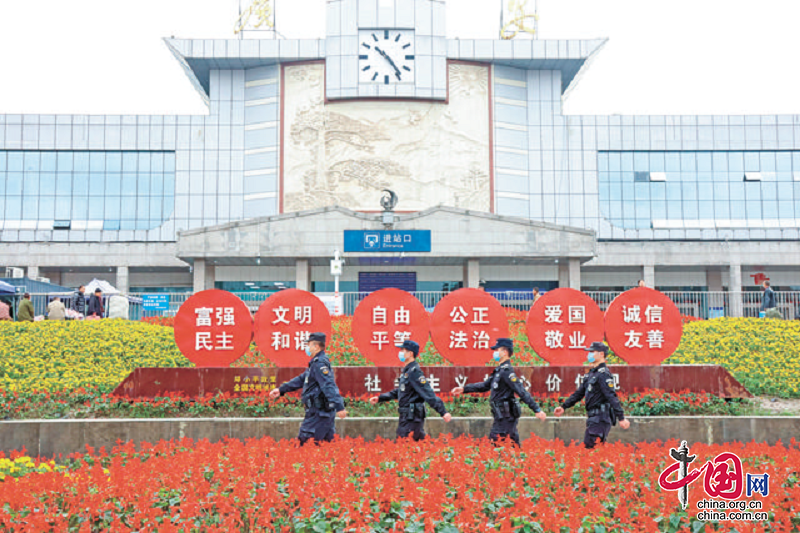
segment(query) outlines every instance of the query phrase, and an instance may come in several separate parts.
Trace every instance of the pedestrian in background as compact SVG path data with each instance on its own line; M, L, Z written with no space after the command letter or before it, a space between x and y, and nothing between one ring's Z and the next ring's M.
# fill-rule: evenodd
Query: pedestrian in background
M762 295L761 308L760 308L764 316L768 318L783 318L779 311L777 311L777 305L775 293L771 287L769 281L764 281L762 285L764 290Z
M17 321L26 321L33 322L34 320L35 312L34 307L30 299L31 298L29 293L25 293L22 300L19 305L19 308L17 314Z
M81 285L76 292L73 297L71 309L82 316L86 316L86 307L85 286Z
M47 316L48 320L65 320L66 314L66 309L63 303L61 302L60 297L55 296L48 306L47 312Z
M534 287L533 292L533 303L537 303L536 302L541 296L540 291L538 287Z
M105 313L103 304L102 291L98 288L90 298L87 311L86 316L89 317L103 318Z

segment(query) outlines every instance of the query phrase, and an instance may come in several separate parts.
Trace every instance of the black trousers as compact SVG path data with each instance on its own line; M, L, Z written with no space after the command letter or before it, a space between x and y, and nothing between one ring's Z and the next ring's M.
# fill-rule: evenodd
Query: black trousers
M405 438L412 434L415 441L420 441L426 438L427 436L424 430L424 419L414 420L409 420L401 419L399 422L396 434L398 438Z
M516 445L518 448L520 445L520 438L517 428L518 422L518 418L503 418L501 419L495 418L489 437L496 447L499 441L507 437L511 439Z
M329 411L307 410L305 417L301 425L298 438L302 446L312 439L316 442L329 442L333 440L335 433L335 417L333 411Z
M611 419L607 416L593 416L588 419L584 439L584 444L587 449L594 448L598 441L601 443L605 443L608 435L612 426Z

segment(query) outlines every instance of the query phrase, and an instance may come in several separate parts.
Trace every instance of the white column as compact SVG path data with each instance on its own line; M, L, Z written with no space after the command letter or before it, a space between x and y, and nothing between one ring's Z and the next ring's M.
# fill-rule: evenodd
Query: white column
M558 282L559 288L565 288L570 286L570 267L569 260L565 258L560 258L558 265Z
M480 261L477 259L468 259L464 265L463 283L463 287L468 288L478 288L480 281Z
M193 267L193 289L195 293L205 290L214 288L215 276L215 267L204 259L195 259Z
M28 266L27 268L26 277L30 279L34 279L39 277L39 267L37 266Z
M646 287L656 289L655 274L655 269L654 265L643 265L642 279L645 283Z
M569 259L568 267L569 266L568 272L569 274L569 287L576 290L581 290L581 264L580 259Z
M130 292L129 273L129 267L125 266L117 266L116 283L116 288L123 294L127 294Z
M743 311L742 277L741 264L730 264L729 296L730 300L729 309L730 316L735 317L743 317Z
M296 288L302 290L311 291L311 271L309 259L296 259Z

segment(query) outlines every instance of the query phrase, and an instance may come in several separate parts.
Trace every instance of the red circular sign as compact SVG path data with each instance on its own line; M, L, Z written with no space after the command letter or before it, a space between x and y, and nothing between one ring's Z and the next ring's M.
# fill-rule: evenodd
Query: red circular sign
M682 322L680 312L673 302L664 294L653 289L641 287L632 289L616 297L605 312L605 327L607 341L614 353L631 365L658 365L674 353L680 343L682 332Z
M587 295L577 290L569 288L560 288L547 292L535 302L529 312L526 326L529 343L536 353L552 365L561 366L581 366L586 360L587 354L584 349L594 342L602 342L604 338L604 318L601 310L594 300Z
M174 337L181 352L198 367L228 367L246 352L250 345L253 334L253 317L245 303L231 292L213 289L196 293L185 301L178 310L174 322Z
M255 316L255 341L260 351L279 367L306 367L309 360L305 352L309 334L316 332L325 333L329 342L331 338L331 316L325 304L312 293L297 289L287 289L271 295L260 307Z
M477 289L465 288L453 292L443 298L436 306L431 316L431 337L440 354L457 366L483 366L488 362L491 356L490 348L496 339L509 336L508 320L504 309L496 299L486 292Z
M417 342L422 350L427 342L429 334L429 316L422 303L410 293L399 289L388 288L373 292L360 302L353 315L353 339L358 349L366 358L379 367L395 367L405 365L399 361L397 345L408 339Z

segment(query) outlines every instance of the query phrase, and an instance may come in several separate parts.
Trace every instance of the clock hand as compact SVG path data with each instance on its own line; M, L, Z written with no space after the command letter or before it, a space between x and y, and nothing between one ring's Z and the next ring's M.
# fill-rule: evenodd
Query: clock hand
M399 80L402 74L394 62L389 55L386 54L383 50L376 46L375 49L376 50L387 60L394 69L398 78Z

